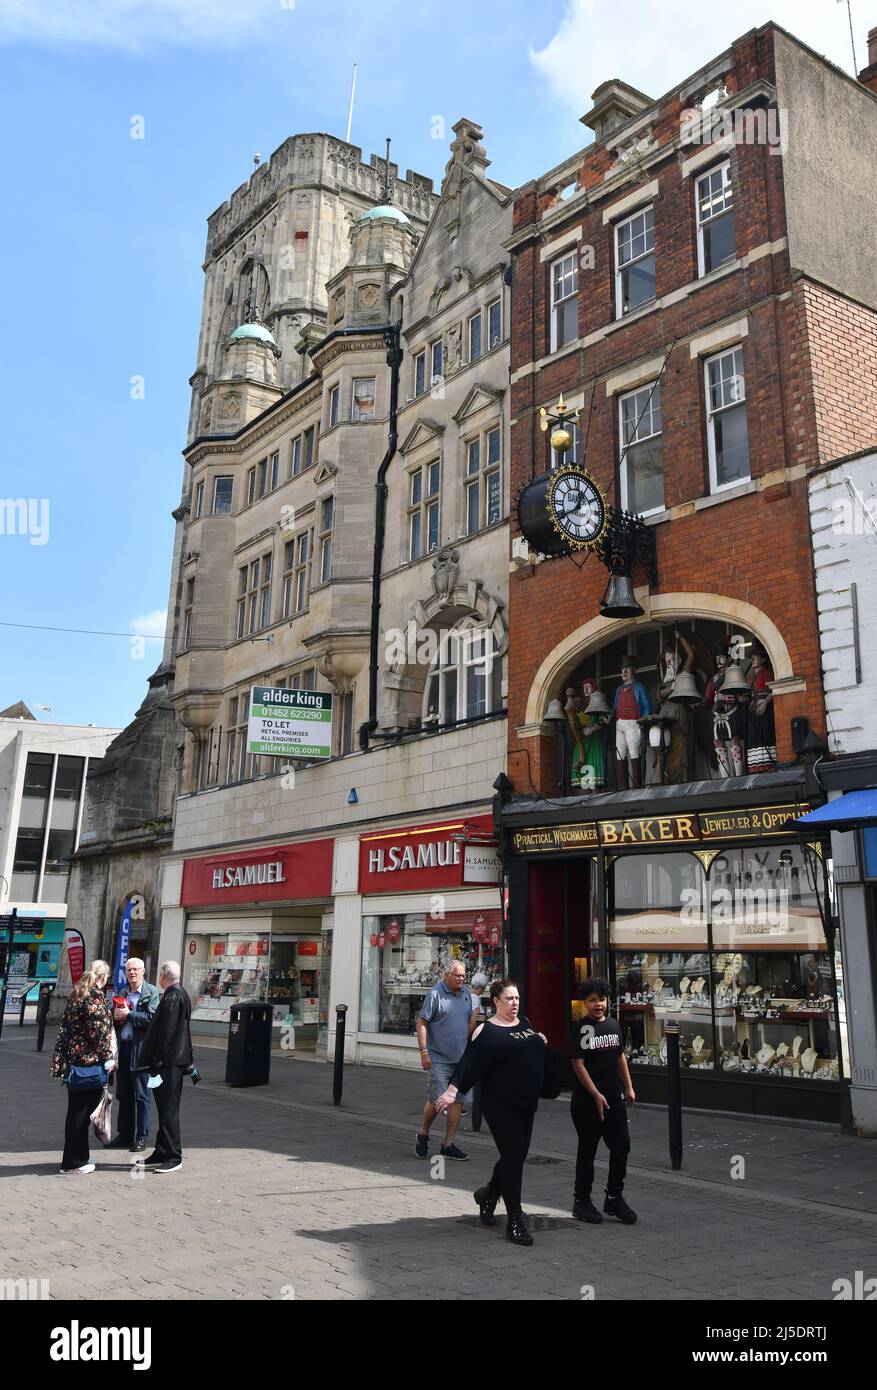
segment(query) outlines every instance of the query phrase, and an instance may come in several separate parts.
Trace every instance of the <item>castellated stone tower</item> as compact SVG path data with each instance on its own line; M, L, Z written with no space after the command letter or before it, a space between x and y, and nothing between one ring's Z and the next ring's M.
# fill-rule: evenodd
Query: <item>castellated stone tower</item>
M374 155L364 164L361 149L324 134L303 134L290 137L208 220L204 292L197 364L191 383L193 390L188 442L203 434L232 433L255 414L256 394L245 409L239 399L235 415L226 416L210 385L229 375L229 339L245 323L261 324L278 350L275 381L263 383L287 390L301 382L310 370L306 351L324 336L329 320L327 285L348 262L351 252L350 232L362 214L380 204L387 177L386 159ZM416 235L423 233L437 201L431 179L408 170L403 180L392 162L389 171L395 208L403 211ZM270 392L260 408L270 403Z

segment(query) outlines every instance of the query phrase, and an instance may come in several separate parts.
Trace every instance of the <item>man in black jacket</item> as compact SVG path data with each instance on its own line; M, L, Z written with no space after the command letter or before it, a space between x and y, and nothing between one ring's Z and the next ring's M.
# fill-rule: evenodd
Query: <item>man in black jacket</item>
M159 987L164 990L158 1009L141 1045L139 1062L152 1076L161 1075L161 1084L154 1090L159 1121L155 1150L145 1161L146 1165L161 1173L174 1172L182 1167L179 1109L184 1075L193 1062L193 1054L190 1030L191 1000L180 984L180 965L176 962L167 962L160 968Z

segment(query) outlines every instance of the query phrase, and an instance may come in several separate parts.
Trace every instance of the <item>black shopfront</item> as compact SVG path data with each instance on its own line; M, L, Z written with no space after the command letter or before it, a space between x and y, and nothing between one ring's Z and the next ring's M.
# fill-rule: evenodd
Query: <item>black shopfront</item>
M791 822L825 798L807 763L756 776L551 799L515 796L498 805L507 875L509 972L524 984L526 1012L559 1046L579 1010L578 985L591 972L610 980L612 1012L619 1018L639 1100L661 1103L666 1099L666 1027L679 1026L683 1104L699 1108L847 1123L848 1095L843 989L832 894L829 838L804 841Z

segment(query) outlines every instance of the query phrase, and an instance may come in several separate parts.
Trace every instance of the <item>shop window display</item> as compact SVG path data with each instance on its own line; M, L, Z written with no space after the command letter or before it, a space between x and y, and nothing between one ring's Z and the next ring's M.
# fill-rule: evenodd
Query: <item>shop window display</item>
M503 948L498 912L450 912L440 919L423 913L363 916L363 929L360 1024L362 1032L415 1036L415 1022L427 991L441 979L451 960L460 960L465 964L467 982L480 970L491 980L503 977Z
M709 877L693 854L622 856L614 863L614 888L610 918L611 970L618 1016L632 1064L666 1066L665 1026L669 1019L679 1024L681 1064L687 1069L758 1075L793 1080L834 1080L840 1075L832 970L820 914L821 883L801 848L756 845L721 852L711 864Z
M270 965L268 976L267 1001L273 1007L276 1019L291 1022L294 1027L319 1024L320 952L320 939L290 938L274 937L271 944Z
M188 985L193 1001L192 1020L210 1022L229 1022L232 1004L244 999L266 1000L270 941L268 936L230 933L226 935L211 935L208 940L207 963L192 967Z

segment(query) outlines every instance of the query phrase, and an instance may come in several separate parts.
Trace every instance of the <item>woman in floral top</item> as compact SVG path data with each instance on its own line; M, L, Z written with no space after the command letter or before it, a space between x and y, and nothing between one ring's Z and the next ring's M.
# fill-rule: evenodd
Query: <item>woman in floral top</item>
M104 993L111 968L106 962L97 959L73 987L59 1030L51 1066L51 1075L61 1079L67 1078L71 1065L90 1066L102 1063L109 1072L114 1066L114 1034L112 1012ZM67 1088L68 1108L61 1173L84 1175L94 1171L95 1165L89 1161L89 1119L100 1100L103 1087L79 1089Z

